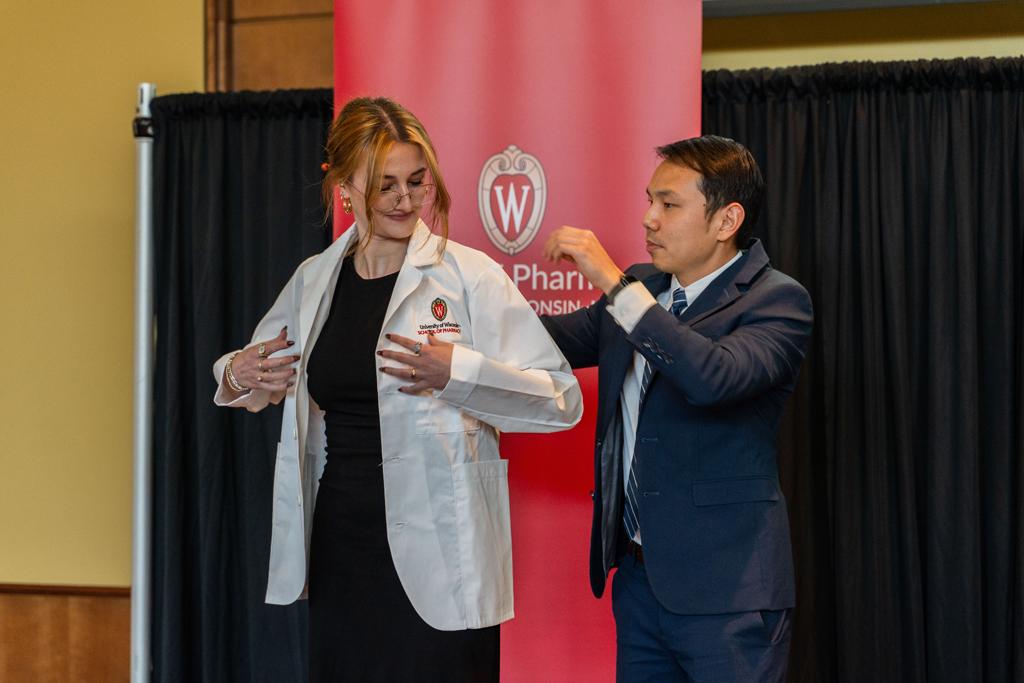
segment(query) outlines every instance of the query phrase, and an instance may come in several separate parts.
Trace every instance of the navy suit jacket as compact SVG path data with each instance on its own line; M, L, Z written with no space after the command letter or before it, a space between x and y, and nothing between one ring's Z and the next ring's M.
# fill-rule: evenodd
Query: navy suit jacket
M653 374L638 422L635 448L639 511L645 566L653 592L664 607L674 613L698 615L787 608L795 605L792 554L785 501L778 482L776 434L789 396L795 384L812 328L812 305L804 287L771 267L760 241L753 241L745 253L705 289L679 320L661 306L652 306L628 335L606 310L607 298L566 315L541 317L546 328L574 368L599 366L599 398L595 452L595 482L590 564L592 590L600 598L609 572L624 551L621 390L635 351L641 353L652 366ZM670 286L671 276L645 263L628 269L656 296Z

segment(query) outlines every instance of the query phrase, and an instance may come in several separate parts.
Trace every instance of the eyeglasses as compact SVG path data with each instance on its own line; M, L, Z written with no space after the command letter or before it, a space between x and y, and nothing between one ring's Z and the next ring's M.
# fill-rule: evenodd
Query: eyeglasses
M435 184L420 184L406 193L399 193L394 190L385 190L380 193L373 206L375 210L381 213L386 213L398 208L405 196L409 196L413 207L421 207L429 204L435 199ZM365 194L349 182L351 187L365 197Z

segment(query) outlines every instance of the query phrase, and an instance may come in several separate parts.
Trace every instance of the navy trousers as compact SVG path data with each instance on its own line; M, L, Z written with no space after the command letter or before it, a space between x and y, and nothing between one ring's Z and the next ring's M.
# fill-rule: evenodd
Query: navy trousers
M680 615L667 611L658 601L650 587L644 565L625 555L613 578L612 601L617 633L616 683L677 682L682 683L781 683L785 681L790 639L790 610L744 612L718 615Z

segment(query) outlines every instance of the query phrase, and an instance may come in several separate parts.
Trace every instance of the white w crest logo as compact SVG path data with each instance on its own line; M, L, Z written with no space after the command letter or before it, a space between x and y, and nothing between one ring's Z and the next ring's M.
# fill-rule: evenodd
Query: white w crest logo
M516 235L520 233L523 215L530 186L523 186L521 199L517 204L515 193L515 185L510 183L508 187L509 195L508 202L506 203L503 196L503 188L497 184L493 188L497 195L503 230L506 235L508 232L510 215L514 220Z
M511 256L524 250L537 235L543 218L547 195L547 188L543 168L536 157L523 151L514 145L509 145L505 150L489 158L482 168L478 188L478 204L484 229L492 243L502 252Z

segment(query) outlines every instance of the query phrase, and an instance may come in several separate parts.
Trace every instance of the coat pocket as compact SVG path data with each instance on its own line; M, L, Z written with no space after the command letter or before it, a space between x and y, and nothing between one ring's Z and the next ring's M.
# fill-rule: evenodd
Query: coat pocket
M722 479L694 482L693 487L693 501L695 506L706 506L765 501L778 501L780 496L777 484L771 477L747 477L743 478Z
M509 501L507 474L507 461L501 459L460 464L451 467L456 511L463 590L467 614L503 614L512 610L512 564Z

